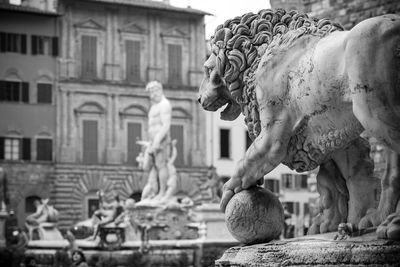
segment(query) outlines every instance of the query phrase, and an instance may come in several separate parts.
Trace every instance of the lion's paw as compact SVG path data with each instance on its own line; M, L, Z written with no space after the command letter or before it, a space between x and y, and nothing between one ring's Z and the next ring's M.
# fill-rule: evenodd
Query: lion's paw
M386 219L377 229L378 238L396 240L400 240L400 212L396 212L389 215Z
M382 222L382 215L378 210L373 208L374 209L369 209L366 214L360 221L358 225L358 229L364 229L377 226L378 225Z

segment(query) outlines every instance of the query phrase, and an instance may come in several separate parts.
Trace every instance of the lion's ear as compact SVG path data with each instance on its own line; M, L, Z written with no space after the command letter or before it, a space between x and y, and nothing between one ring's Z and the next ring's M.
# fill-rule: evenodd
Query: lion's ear
M221 112L220 117L223 120L232 121L234 120L240 115L241 111L240 105L235 102L230 102L226 108Z

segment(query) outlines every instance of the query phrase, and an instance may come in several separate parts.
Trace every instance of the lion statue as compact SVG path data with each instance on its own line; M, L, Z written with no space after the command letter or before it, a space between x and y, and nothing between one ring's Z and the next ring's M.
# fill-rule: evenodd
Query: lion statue
M369 156L369 143L359 135L374 137L395 151L387 164L391 166L397 163L397 155L400 151L400 16L386 15L365 20L346 32L340 25L329 20L312 18L295 11L287 12L281 9L274 11L267 9L256 14L250 13L227 21L222 25L218 26L211 40L211 54L204 65L205 76L199 90L199 102L205 110L214 111L226 105L221 114L222 120L235 120L242 112L253 142L239 162L230 180L225 184L220 209L225 210L227 204L234 194L257 184L268 173L281 163L299 172L309 171L318 167L317 184L320 195L320 213L314 220L309 232L313 234L337 231L339 223L350 223L359 229L379 226L391 213L390 222L396 221L393 216L400 216L400 176L388 170L382 179L381 195L378 210L371 210L377 202L374 184L380 181L373 177L373 163ZM392 228L387 221L383 236L400 240L400 226Z

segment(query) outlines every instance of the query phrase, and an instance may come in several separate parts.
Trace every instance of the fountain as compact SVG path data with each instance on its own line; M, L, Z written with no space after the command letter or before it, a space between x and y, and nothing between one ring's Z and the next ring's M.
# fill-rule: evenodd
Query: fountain
M239 243L230 236L225 226L223 215L218 209L217 184L218 178L212 167L208 174L208 182L203 187L210 190L211 204L195 205L193 200L186 195L177 194L178 178L174 162L177 155L176 143L180 140L170 140L169 129L171 121L171 105L163 94L162 85L157 82L151 82L145 87L150 94L152 105L149 112L149 133L150 141L137 141L143 147L143 151L137 158L138 163L148 175L147 182L143 190L141 200L137 202L131 198L120 199L118 192L113 192L113 199L107 202L104 194L101 190L97 193L99 206L90 219L75 224L65 235L65 239L60 239L49 241L46 235L40 235L39 240L30 240L25 254L32 257L43 266L51 266L55 263L70 262L69 255L79 247L88 263L94 266L195 266L199 267L216 259L226 248Z

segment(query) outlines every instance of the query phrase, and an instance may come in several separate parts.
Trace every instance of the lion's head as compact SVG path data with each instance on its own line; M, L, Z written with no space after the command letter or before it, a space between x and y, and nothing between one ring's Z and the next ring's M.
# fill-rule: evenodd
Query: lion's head
M204 65L205 76L199 89L199 102L205 110L214 111L227 104L227 106L221 114L221 118L225 120L233 120L237 118L242 110L249 129L250 136L254 137L258 134L259 122L258 105L255 98L255 72L259 64L261 56L271 47L276 46L287 45L306 34L312 34L323 36L335 30L342 30L342 26L325 19L319 20L294 11L287 12L281 8L276 10L264 9L257 14L249 13L227 21L223 24L218 26L210 41L212 53Z
M227 104L227 106L221 113L221 119L226 120L233 120L237 118L241 112L240 107L233 97L229 91L227 83L223 76L221 75L216 67L216 57L213 53L205 63L204 66L205 78L204 78L200 87L200 92L199 101L202 106L205 110L211 111L215 111L223 106Z

